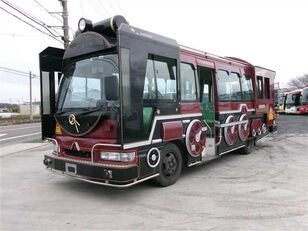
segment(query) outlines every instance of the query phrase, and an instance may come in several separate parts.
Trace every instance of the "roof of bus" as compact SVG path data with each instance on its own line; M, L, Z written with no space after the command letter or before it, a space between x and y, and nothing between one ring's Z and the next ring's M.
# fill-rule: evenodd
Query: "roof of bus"
M262 67L253 65L247 61L239 58L233 57L224 57L216 55L209 53L196 49L181 45L180 46L181 51L189 52L190 53L195 55L199 55L205 57L209 57L218 61L229 62L229 63L231 62L235 64L237 64L254 67L259 70L261 69L266 71L271 72L274 74L276 73L275 71Z
M218 60L226 62L228 62L232 61L234 63L245 65L247 65L254 66L245 60L234 57L224 57L216 55L209 53L196 49L181 45L180 44L180 49L183 51L188 52L195 55L199 55L205 57L209 57Z

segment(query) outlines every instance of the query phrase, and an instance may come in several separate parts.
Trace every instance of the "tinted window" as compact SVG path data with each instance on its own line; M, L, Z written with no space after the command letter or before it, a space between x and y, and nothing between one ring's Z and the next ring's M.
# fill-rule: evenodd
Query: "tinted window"
M222 70L218 70L217 76L218 94L219 101L238 101L242 99L241 89L240 84L240 77L238 73L230 73L230 76L227 71Z
M143 95L143 99L176 99L176 60L171 59L152 55L149 55L148 62L147 60L146 75L144 85Z
M196 87L194 70L192 65L191 64L181 63L181 99L184 100L195 100L197 99L196 92Z
M217 77L218 93L218 97L219 101L229 101L230 99L230 91L229 76L227 71L219 70L218 69Z
M155 99L157 98L156 91L155 77L154 70L153 60L147 60L146 74L145 79L143 97L143 99Z
M252 86L251 77L246 75L243 75L241 79L242 92L242 96L244 100L251 100L252 98L252 93L253 91Z
M270 97L270 83L269 78L264 78L264 95L266 99L269 99Z
M263 97L263 80L261 76L257 76L257 98L262 99Z
M238 73L233 73L233 71L230 75L230 80L229 85L230 83L230 88L231 100L233 101L237 101L242 99L240 84L240 77Z

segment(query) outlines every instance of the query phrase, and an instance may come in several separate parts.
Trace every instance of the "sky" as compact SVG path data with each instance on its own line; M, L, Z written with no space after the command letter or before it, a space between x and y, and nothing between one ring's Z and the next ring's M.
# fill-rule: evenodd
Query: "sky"
M265 67L276 71L276 82L279 82L281 87L285 87L290 79L308 72L308 40L307 17L308 1L302 0L155 0L68 0L70 39L77 28L78 20L82 17L88 18L94 23L117 14L123 15L131 25L146 30L176 39L179 44L222 56L232 56L246 60L254 65ZM63 47L61 43L39 32L0 9L1 30L0 35L0 67L15 69L25 72L29 71L39 76L39 65L38 54L48 46ZM0 70L0 102L20 103L29 101L29 77L17 75L2 71ZM41 6L52 12L61 12L61 6L59 0L5 0L12 3L48 25L55 26L61 26L56 14L49 15ZM33 101L39 101L39 79L33 77ZM0 1L0 6L19 16L19 14ZM58 33L63 32L57 29Z

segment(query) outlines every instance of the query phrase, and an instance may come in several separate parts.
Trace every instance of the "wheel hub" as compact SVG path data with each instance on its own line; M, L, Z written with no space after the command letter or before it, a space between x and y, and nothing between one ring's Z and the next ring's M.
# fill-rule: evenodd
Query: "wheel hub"
M177 160L174 154L172 153L167 153L165 157L163 163L163 172L165 176L169 176L169 177L173 176L176 172L177 168Z

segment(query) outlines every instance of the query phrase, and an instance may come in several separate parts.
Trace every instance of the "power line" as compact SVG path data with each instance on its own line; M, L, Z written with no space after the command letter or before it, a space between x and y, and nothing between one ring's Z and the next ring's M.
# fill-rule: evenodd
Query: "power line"
M62 24L64 22L62 20L54 15L45 7L39 2L36 0L33 1L35 2L45 11L51 16L56 19ZM69 27L69 29L73 32L75 31L73 29ZM49 26L52 27L56 27L54 26Z
M23 76L29 77L29 73L27 72L22 71L10 68L0 66L0 71L2 71L18 75ZM36 74L32 74L33 78L38 78L38 76Z
M5 9L1 7L0 8L0 9L11 15L16 18L30 26L42 33L54 39L63 44L63 42L50 34L47 33L36 27L32 24L24 20L12 13Z
M34 17L20 8L7 1L3 0L0 0L8 6L10 7L24 16L37 24L45 28L49 33L55 37L63 37L58 32L51 28L51 27L40 20ZM57 35L53 34L55 33L59 34ZM53 32L51 31L52 29L53 31Z
M36 0L34 0L35 4L36 2L37 4L38 5L44 10L51 16L58 20L60 23L63 23L62 20L57 17L49 12L50 11L39 2Z

